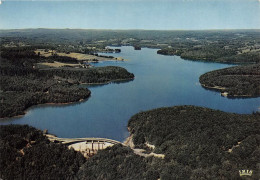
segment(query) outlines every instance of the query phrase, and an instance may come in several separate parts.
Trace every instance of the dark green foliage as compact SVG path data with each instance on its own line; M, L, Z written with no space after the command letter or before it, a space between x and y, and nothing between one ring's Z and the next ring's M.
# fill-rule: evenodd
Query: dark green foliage
M1 57L3 58L15 60L18 59L23 59L27 58L31 59L38 58L38 57L35 53L33 49L30 47L27 48L21 47L17 48L2 48L1 51Z
M0 109L1 109L0 113L1 117L9 117L17 115L22 115L26 109L34 105L46 103L63 103L76 102L82 99L89 97L90 93L90 91L86 89L75 87L77 86L61 85L57 84L50 87L49 87L47 92L42 91L35 92L29 91L30 86L27 91L25 87L22 88L26 91L11 91L1 92L0 95L1 100ZM17 83L18 86L21 83Z
M169 55L177 55L184 59L193 60L205 61L209 61L225 63L259 63L260 61L260 52L255 52L255 51L244 53L239 53L238 55L237 51L238 49L234 47L234 49L226 49L223 47L218 47L218 45L202 45L206 47L201 48L185 47L187 48L179 47L174 47L162 49L157 51L158 54Z
M137 50L141 50L141 47L137 45L134 45L134 49Z
M133 141L138 146L143 146L146 141L156 146L155 152L165 154L164 164L161 173L161 179L170 179L174 177L179 177L175 179L199 179L203 177L207 179L221 178L228 179L231 177L235 179L239 178L238 170L245 169L249 169L254 171L254 179L258 176L257 164L259 156L260 134L260 115L241 115L222 112L205 108L190 106L178 106L170 108L162 108L140 113L131 118L128 125L131 133L133 134ZM140 137L144 137L144 141L140 141ZM232 148L232 152L227 151Z
M4 179L73 179L78 171L80 166L85 162L85 158L81 154L69 149L65 145L51 143L40 131L27 125L9 125L7 126L0 126L0 177Z
M111 81L133 79L134 75L130 73L125 69L120 67L111 66L108 66L104 67L100 67L85 69L65 68L54 69L54 68L46 70L41 70L49 75L53 75L57 79L65 79L69 81L69 82L84 83L106 83Z
M135 180L142 179L157 180L159 177L159 173L151 171L147 172L148 166L145 158L139 156L134 154L130 148L119 145L114 146L106 149L99 152L98 154L91 158L83 165L78 173L78 179L90 179L101 180L105 179L110 180L119 180L123 179L127 180L137 179Z
M200 76L200 82L204 87L213 88L217 86L226 88L224 89L220 89L221 92L227 92L229 97L240 96L260 96L260 64L255 64L257 65L253 65L239 66L217 70L206 73Z
M48 73L38 73L38 71L27 72L26 70L19 71L18 67L18 74L14 71L5 71L2 75L0 81L1 85L0 100L1 100L0 107L0 117L9 117L17 115L24 114L24 110L25 110L31 106L34 105L46 103L61 103L76 102L82 99L88 98L91 92L87 89L80 88L65 81L60 82L47 74ZM19 75L24 74L26 75Z
M55 55L51 56L45 59L61 62L64 63L72 63L76 64L80 62L75 58L73 58L66 56L62 56Z

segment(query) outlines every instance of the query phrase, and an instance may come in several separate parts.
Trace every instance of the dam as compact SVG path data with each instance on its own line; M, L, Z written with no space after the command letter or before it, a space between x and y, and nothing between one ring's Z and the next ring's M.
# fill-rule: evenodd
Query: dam
M81 152L84 156L86 158L88 158L94 155L100 150L107 149L105 148L111 147L116 144L123 144L120 142L115 140L104 138L64 138L60 138L50 134L44 134L51 142L60 143L61 143L68 146L69 149L73 148L76 152L77 151Z

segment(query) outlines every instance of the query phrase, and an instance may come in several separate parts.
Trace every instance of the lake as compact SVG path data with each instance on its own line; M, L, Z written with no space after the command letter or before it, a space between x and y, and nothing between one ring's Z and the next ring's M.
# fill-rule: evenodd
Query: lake
M28 124L40 129L48 129L49 133L55 134L59 137L100 137L109 138L122 141L128 136L127 125L128 120L135 114L139 112L161 107L180 105L196 105L221 110L227 112L240 113L242 114L257 111L260 105L260 98L230 99L220 96L220 92L212 91L202 88L199 82L199 76L206 72L214 70L234 66L229 64L203 62L199 62L184 60L177 56L165 56L156 54L157 49L152 49L144 48L140 51L135 51L133 47L123 46L119 54L105 54L117 57L122 57L129 61L119 62L114 61L97 63L95 66L108 66L106 65L120 66L135 74L135 78L133 81L118 83L112 83L104 85L98 85L88 86L92 93L90 98L82 102L69 105L41 105L35 106L29 109L25 116L14 118L0 120L0 124Z

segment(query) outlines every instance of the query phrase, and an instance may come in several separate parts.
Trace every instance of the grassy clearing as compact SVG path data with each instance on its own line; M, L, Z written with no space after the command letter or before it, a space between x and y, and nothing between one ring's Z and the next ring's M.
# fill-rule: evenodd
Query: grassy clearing
M67 54L68 53L63 53L57 52L54 50L50 50L46 52L45 51L44 49L39 49L35 51L36 54L40 53L40 56L49 57L55 54L57 54L59 56L64 56L74 58L80 61L84 61L82 60L89 61L93 61L94 59L99 61L116 60L124 60L121 58L111 58L101 57L93 55L78 53L74 53L74 52Z
M53 62L55 63L50 63L46 62L42 63L39 63L37 64L47 66L52 67L56 67L54 68L66 66L76 67L80 65L76 64L63 63L55 61Z

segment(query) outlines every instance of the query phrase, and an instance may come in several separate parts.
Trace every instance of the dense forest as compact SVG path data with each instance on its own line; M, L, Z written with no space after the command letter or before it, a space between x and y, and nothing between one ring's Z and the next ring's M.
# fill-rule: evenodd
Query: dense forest
M245 97L260 96L260 64L257 64L253 65L249 65L239 66L212 71L204 74L200 76L200 83L201 83L203 87L209 88L213 88L222 92L222 93L226 92L228 97Z
M240 48L234 47L230 48L229 44L222 42L224 43L218 44L207 44L191 46L187 45L187 47L183 47L183 45L175 45L174 47L170 47L162 49L157 51L158 54L167 55L177 55L184 59L202 61L208 61L226 63L259 63L260 61L260 49L258 45L255 47L238 47ZM228 45L229 48L227 48Z
M65 103L76 102L85 99L90 96L90 92L88 89L77 86L82 83L106 83L111 81L133 79L134 75L123 68L110 66L94 68L72 68L68 67L54 68L37 68L37 63L42 62L51 62L55 61L70 62L76 61L75 59L68 57L58 57L54 56L46 57L41 57L34 52L33 47L19 47L15 48L5 48L1 49L1 55L0 59L1 63L0 72L1 77L0 81L1 85L0 90L0 98L1 102L0 107L0 118L18 115L22 115L27 108L33 105L48 103Z
M1 125L0 130L0 178L8 180L11 179L90 179L88 180L97 179L142 179L145 177L149 178L153 172L151 171L147 172L147 164L145 159L134 154L130 148L120 145L116 145L101 151L90 159L86 160L81 153L78 153L64 145L57 143L52 143L43 135L42 131L40 131L27 125L9 125L5 126Z
M85 164L81 167L77 175L78 179L101 180L105 179L110 180L131 180L146 179L152 180L153 173L155 173L155 177L159 177L157 172L152 171L148 171L150 165L147 163L149 160L142 157L134 154L132 150L128 147L120 145L115 145L99 152L98 154L87 160Z
M120 145L116 145L100 151L95 155L88 159L84 159L83 156L72 150L67 149L64 145L50 142L42 134L42 132L26 125L16 125L0 126L0 141L1 145L0 172L0 177L4 179L32 179L40 177L46 179L106 179L110 180L133 179L165 180L182 179L256 179L260 177L259 171L260 145L260 117L258 112L251 115L242 115L223 112L206 108L191 106L176 106L174 107L157 109L136 114L130 120L128 126L136 148L140 148L147 149L147 153L150 152L165 154L165 158L151 157L143 157L136 154L128 147ZM239 176L239 170L252 170L252 176L244 176L244 178ZM147 142L155 146L155 149L150 149L145 143Z
M159 48L158 53L166 55L178 55L185 59L214 61L221 62L231 62L240 63L242 62L255 63L260 61L260 30L233 30L183 31L166 31L144 30L92 30L70 29L26 29L24 30L0 30L0 37L3 47L14 47L18 45L24 45L33 44L39 48L46 48L53 49L64 52L94 53L99 51L110 52L114 52L112 51L104 48L109 45L115 46L128 45L138 47L137 49L142 49L140 47Z
M27 125L10 125L6 126L0 126L0 178L5 180L18 179L73 179L76 175L81 165L86 161L82 154L73 150L69 150L65 145L52 143L44 136L42 132L38 130Z
M133 116L128 123L128 127L133 137L134 144L138 147L144 148L146 142L156 146L153 152L165 154L162 166L158 169L161 179L239 179L239 170L244 169L253 170L253 174L252 179L258 179L260 176L259 172L260 142L260 118L259 114L251 115L243 115L228 113L200 107L190 106L175 106L177 107L162 108L139 113Z

